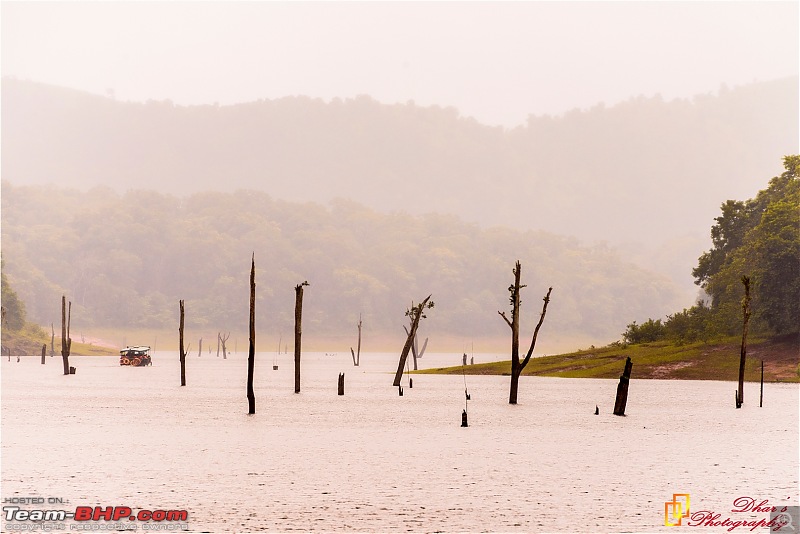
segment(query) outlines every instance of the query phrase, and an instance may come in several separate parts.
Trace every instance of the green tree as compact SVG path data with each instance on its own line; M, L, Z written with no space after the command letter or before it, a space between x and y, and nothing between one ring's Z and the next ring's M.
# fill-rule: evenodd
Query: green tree
M11 287L7 279L5 272L0 272L2 291L1 300L2 298L3 321L2 328L7 328L11 331L19 331L24 327L26 320L26 315L24 303L17 297L17 295Z
M744 274L753 279L753 310L756 326L777 333L797 332L800 327L800 183L798 179L800 155L784 157L785 172L771 180L768 187L746 203L726 202L723 206L723 213L712 230L712 237L715 247L700 258L698 266L693 272L696 280L712 298L713 322L720 331L731 334L735 332L739 321L741 293L740 280Z

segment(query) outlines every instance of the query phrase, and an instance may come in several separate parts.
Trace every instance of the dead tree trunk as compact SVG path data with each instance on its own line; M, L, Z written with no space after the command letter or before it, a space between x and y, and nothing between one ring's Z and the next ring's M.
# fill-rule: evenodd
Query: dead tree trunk
M300 370L301 348L301 341L302 329L301 325L302 321L302 304L304 287L310 284L306 281L303 282L295 287L296 295L295 318L295 339L294 350L295 372L295 386L294 393L300 393Z
M248 414L255 414L255 398L253 386L254 369L255 349L255 273L254 254L253 252L250 277L250 300L249 323L249 342L247 386Z
M355 353L351 346L351 353L353 360L354 366L360 366L360 357L361 337L362 325L361 314L359 317L359 321L357 326L358 330L358 336L357 353Z
M221 339L220 336L220 332L218 332L218 336L217 339L218 343L217 344L217 348L216 357L219 357L220 351L220 343Z
M41 354L41 364L43 364L43 366L46 362L46 351L47 347L46 344L43 344ZM763 377L763 372L762 375ZM763 384L763 379L762 382Z
M180 313L179 324L179 352L180 366L181 386L185 386L186 384L185 365L186 353L184 349L184 301L180 299L179 304Z
M198 353L198 357L201 357L202 349L202 338L199 339Z
M632 369L632 362L630 357L627 357L625 367L623 373L620 377L620 381L618 385L615 403L614 412L613 410L614 415L624 416L626 407L628 392L630 377Z
M69 304L69 313L67 313L67 308L65 296L62 295L62 339L61 350L64 375L70 375L69 357L71 348L71 339L69 336L69 327L71 319L71 301Z
M743 388L747 348L747 344L748 326L751 313L750 308L750 278L743 275L741 280L745 289L745 295L742 302L743 314L743 326L741 347L740 354L740 361L738 381L738 395L737 409L743 404Z
M223 336L218 334L218 339L221 344L222 347L223 359L227 359L227 354L226 343L230 336L230 331L227 335Z
M434 302L430 300L431 294L415 307L412 301L412 307L406 311L406 316L410 317L411 323L411 327L406 341L401 353L396 374L394 379L393 386L399 387L406 362L409 352L413 343L413 339L416 333L420 320L426 317L424 313L425 309L429 309L434 307Z
M338 395L343 396L344 394L344 373L340 373L338 379Z
M417 361L423 355L428 342L428 338L427 337L423 345L422 351L419 351L418 348L417 336L415 335L412 342L411 349L412 354L413 358L414 370L418 370L418 366ZM407 335L411 334L410 333L407 327L404 325L403 327Z
M521 271L521 264L517 260L513 273L515 277L514 285L509 286L512 320L508 319L504 312L497 311L512 330L511 379L509 404L517 404L519 378L522 372L529 362L534 350L539 331L543 323L553 287L549 288L547 293L543 299L544 303L538 323L534 331L529 349L523 361L520 363L519 352L519 332L520 326L519 322L520 310L520 289L525 285L520 285ZM466 357L464 362L466 366Z
M762 358L761 363L761 370L760 391L760 398L759 407L763 407L763 396L764 374L764 361Z
M53 323L51 323L51 346L50 355L52 358L55 354L54 343L54 330Z

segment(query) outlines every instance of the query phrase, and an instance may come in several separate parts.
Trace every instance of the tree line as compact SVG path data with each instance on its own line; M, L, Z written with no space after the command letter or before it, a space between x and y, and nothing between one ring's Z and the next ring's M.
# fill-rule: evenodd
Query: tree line
M247 302L246 274L250 266L241 258L259 257L261 327L271 335L290 332L293 324L292 290L298 280L309 280L316 288L308 296L305 321L307 332L330 338L342 335L350 344L360 315L370 335L398 332L397 316L407 308L408 295L427 294L432 288L437 293L437 313L425 327L435 332L472 339L503 336L502 326L487 318L501 307L509 263L517 259L528 265L528 282L557 287L560 305L551 311L552 332L560 337L577 336L613 340L632 316L667 312L679 303L676 289L668 280L632 265L608 246L586 246L572 238L547 233L498 228L482 228L449 215L382 214L352 201L338 200L327 206L279 201L260 191L207 192L181 197L141 190L119 194L106 187L84 191L32 186L16 186L4 181L2 199L4 272L27 307L30 320L45 325L55 321L61 296L66 294L73 303L73 331L96 326L116 328L158 328L175 323L175 302L182 299L191 311L186 328L220 331L241 330L248 320L241 302Z
M768 186L751 199L744 201L728 200L721 205L721 212L711 230L712 248L700 256L692 274L707 296L690 308L667 316L665 320L650 318L641 324L629 323L622 338L631 344L666 339L678 342L689 342L733 335L741 328L743 291L741 279L746 276L752 283L752 325L755 332L778 334L796 333L800 328L800 183L797 176L800 171L800 155L784 157L784 173L770 180Z

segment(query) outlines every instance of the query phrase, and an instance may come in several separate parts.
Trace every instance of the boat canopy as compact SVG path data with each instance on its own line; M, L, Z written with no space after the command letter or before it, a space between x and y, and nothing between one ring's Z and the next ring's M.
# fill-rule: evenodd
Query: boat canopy
M122 354L127 354L132 352L138 354L145 354L150 351L150 346L129 346L119 352Z

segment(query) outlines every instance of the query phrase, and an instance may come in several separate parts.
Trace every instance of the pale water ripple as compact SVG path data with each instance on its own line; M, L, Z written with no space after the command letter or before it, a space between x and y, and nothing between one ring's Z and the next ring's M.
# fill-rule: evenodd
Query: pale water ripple
M747 383L743 409L733 407L734 382L637 381L635 361L626 418L611 416L617 380L521 378L519 406L507 405L508 377L468 376L470 428L459 427L464 402L464 376L418 375L402 397L391 386L397 355L362 354L362 367L354 368L349 354L303 354L302 393L294 395L292 355L281 355L279 371L272 371L272 354L259 354L256 369L257 414L248 416L245 392L246 355L187 357L187 387L180 387L178 359L175 353L156 353L153 368L119 367L115 358L72 357L77 375L63 377L59 356L40 366L38 357L2 363L2 497L29 496L62 497L73 506L128 506L135 509L187 509L192 532L677 532L664 525L664 503L675 493L691 493L692 511L710 510L748 520L766 517L758 513L730 514L733 499L743 496L798 505L798 385L765 385L765 408L758 408L758 384ZM426 365L459 364L461 355L425 355ZM337 373L346 372L345 397L336 396ZM710 526L691 529L711 533Z

